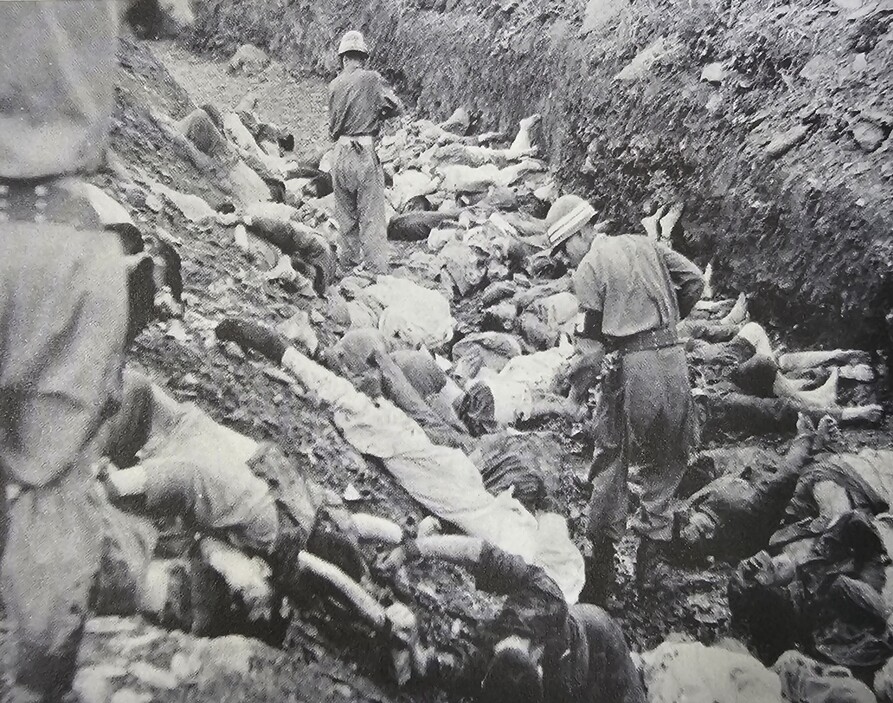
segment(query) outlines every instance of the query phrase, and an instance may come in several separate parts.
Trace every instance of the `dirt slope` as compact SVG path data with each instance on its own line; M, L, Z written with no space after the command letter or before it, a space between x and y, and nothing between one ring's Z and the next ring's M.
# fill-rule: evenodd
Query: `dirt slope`
M512 129L514 122L534 110L544 114L543 140L552 165L569 185L589 194L612 217L635 228L643 208L678 199L686 201L686 236L677 244L704 263L714 257L721 284L751 292L757 316L780 323L805 340L878 346L884 344L880 320L893 301L890 275L893 264L893 172L888 135L893 124L893 95L888 67L893 59L891 0L797 0L787 3L752 0L591 0L588 4L566 0L372 0L360 4L343 0L204 0L192 46L227 52L246 40L264 46L292 65L330 72L334 65L333 45L341 31L354 25L367 31L375 47L375 62L417 103L421 113L442 119L460 103L482 112L484 126ZM722 70L701 80L704 66L721 61Z

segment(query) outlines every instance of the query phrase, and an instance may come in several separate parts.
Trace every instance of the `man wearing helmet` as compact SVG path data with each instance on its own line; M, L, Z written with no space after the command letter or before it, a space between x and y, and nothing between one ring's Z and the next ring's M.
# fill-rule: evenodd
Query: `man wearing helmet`
M400 113L400 103L378 73L365 67L369 52L362 33L350 30L342 38L338 50L343 70L329 85L329 120L330 136L336 143L333 154L332 181L338 212L340 233L339 256L342 266L349 267L359 264L359 249L362 244L364 262L375 273L388 273L388 257L383 172L373 144L379 133L382 120Z
M693 263L670 248L641 235L598 235L591 224L596 212L590 204L575 195L565 195L554 203L547 217L548 236L554 257L564 259L573 272L573 287L586 316L579 336L602 345L609 356L604 360L600 402L596 417L596 450L590 474L593 484L588 527L593 549L587 572L587 594L590 600L603 600L614 579L614 548L626 529L628 493L628 467L631 462L639 463L643 492L632 526L641 538L636 565L636 580L639 585L670 538L672 527L672 502L687 464L690 441L691 388L684 349L677 338L676 324L690 312L703 292L703 274Z

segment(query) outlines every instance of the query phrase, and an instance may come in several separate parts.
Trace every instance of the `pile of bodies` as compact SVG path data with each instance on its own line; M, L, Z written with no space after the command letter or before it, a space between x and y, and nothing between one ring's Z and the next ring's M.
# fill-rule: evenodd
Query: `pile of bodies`
M477 538L486 548L457 561L502 575L477 584L506 592L532 588L522 565L531 565L553 585L539 605L560 602L564 616L625 652L623 637L603 611L574 605L583 587L583 560L554 494L562 449L530 428L543 419L586 428L599 390L602 356L574 342L582 314L567 271L548 256L544 214L560 193L535 145L536 115L522 121L512 142L498 134L469 135L469 114L460 109L446 122L408 121L380 142L390 208L388 235L398 253L388 277L338 271L334 254L335 221L326 155L283 156L294 142L284 131L257 118L251 98L223 116L210 105L177 122L156 114L192 161L221 176L233 201L217 210L159 184L155 191L192 220L216 219L277 286L323 303L327 327L339 330L338 340L321 347L308 315L285 330L271 330L250 319L221 319L215 333L220 343L236 343L281 366L293 383L320 398L349 444L380 463L447 532ZM887 514L893 452L836 453L841 427L879 423L882 409L871 398L875 373L867 354L850 350L778 353L765 330L748 315L746 297L701 300L679 329L693 371L702 445L727 436L796 435L786 454L750 449L713 449L696 455L682 486L674 534L679 560L696 565L713 558L739 564L728 587L731 614L765 662L779 659L768 699L819 700L798 692L813 684L858 692L845 700L866 700L859 683L791 650L800 648L826 664L844 666L866 681L893 656L893 636L886 623L893 586L887 579L893 519ZM282 603L320 589L351 605L376 632L387 634L397 681L414 677L420 614L398 603L394 569L370 568L367 543L384 549L404 542L405 527L373 515L351 514L342 501L313 482L299 462L216 423L195 406L178 403L144 376L129 371L125 406L107 428L108 468L99 475L110 537L95 606L105 612L144 612L164 623L202 633L219 633L238 611L244 622L270 623L282 615ZM651 700L680 700L654 693L685 686L683 664L707 655L690 644L668 644L639 661ZM643 221L643 235L671 241L682 209L678 206ZM635 701L643 695L627 658L620 658L612 684ZM429 657L441 674L463 657L436 652ZM421 542L439 531L426 521L418 533ZM389 607L380 603L381 588L390 588ZM891 686L881 671L878 692Z

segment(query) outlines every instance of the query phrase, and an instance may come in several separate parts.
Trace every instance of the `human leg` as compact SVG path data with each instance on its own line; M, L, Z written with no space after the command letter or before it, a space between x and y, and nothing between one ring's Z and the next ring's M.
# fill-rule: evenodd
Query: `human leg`
M357 208L359 224L359 235L363 250L364 260L373 272L383 274L388 273L388 261L389 247L387 241L387 226L385 210L384 175L373 146L364 146L358 160L360 178L357 190Z
M360 263L360 238L359 219L357 207L357 157L352 148L344 145L337 145L333 157L332 179L339 227L338 250L338 258L342 268L350 268Z
M585 602L603 603L614 582L615 576L614 560L617 543L625 534L628 511L628 467L626 449L626 432L623 414L623 371L618 362L607 362L595 416L595 450L589 476L592 486L589 507L588 535L591 543L591 554L587 557L585 589L581 597Z
M8 532L0 568L6 612L17 625L18 650L13 697L23 700L56 700L71 687L90 587L99 562L101 533L90 469L99 456L98 432L111 401L120 395L120 375L127 317L125 267L119 243L113 234L79 231L69 227L15 223L0 227L5 256L0 257L0 321L6 333L0 341L0 395L2 399L0 458L5 481L19 486L20 493L7 507Z

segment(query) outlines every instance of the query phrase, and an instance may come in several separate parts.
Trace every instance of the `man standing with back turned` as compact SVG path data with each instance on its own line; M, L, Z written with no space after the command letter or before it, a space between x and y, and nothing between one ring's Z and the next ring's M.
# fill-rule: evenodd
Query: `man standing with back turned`
M383 172L375 150L374 140L378 136L382 121L399 113L401 104L378 73L365 67L369 54L363 35L357 31L349 31L342 38L338 51L343 70L329 85L329 114L330 136L336 143L333 154L332 177L340 227L339 256L343 268L359 265L359 249L362 244L364 261L373 274L388 273L388 253Z
M91 490L91 467L98 458L97 431L119 398L128 300L122 245L115 234L102 231L86 198L78 196L77 175L96 171L105 153L113 108L119 13L127 8L120 0L0 1L0 473L7 497L0 498L3 516L2 594L6 617L16 622L18 647L11 699L17 703L59 701L70 690L85 617L88 594L100 558L100 523Z
M692 398L685 352L677 337L677 323L691 311L703 292L703 274L693 263L670 248L638 234L610 236L593 232L594 208L581 198L569 194L555 201L547 217L548 235L554 256L564 256L574 269L573 286L585 314L582 336L601 344L609 354L604 360L601 399L596 418L596 450L590 475L593 484L588 528L593 550L587 566L587 582L584 597L591 602L603 601L613 583L615 546L626 530L629 463L639 463L642 488L640 507L633 519L633 528L641 539L636 561L636 579L640 588L671 538L674 496L686 468L690 442Z

